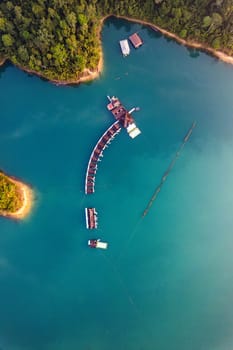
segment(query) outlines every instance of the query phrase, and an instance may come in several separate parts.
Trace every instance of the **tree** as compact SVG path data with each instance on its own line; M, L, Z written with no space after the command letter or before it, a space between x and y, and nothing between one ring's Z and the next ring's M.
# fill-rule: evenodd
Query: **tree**
M182 38L186 38L187 34L187 30L186 29L182 29L180 33L180 37Z
M52 54L53 52L53 57L55 61L55 65L58 67L59 66L63 66L65 62L66 61L68 56L66 51L64 45L59 43L55 46L51 48Z
M22 10L20 6L15 6L14 9L15 15L18 22L20 22L21 21L23 17L22 16Z
M27 62L29 59L29 57L27 49L25 46L20 46L18 49L18 53L20 58L23 62Z
M215 38L212 43L213 48L217 50L218 49L220 49L221 43L220 42L220 38Z
M33 13L36 17L40 17L42 15L43 11L43 7L37 4L38 3L33 3L32 7L32 11Z
M76 14L74 12L70 12L67 16L66 18L67 20L68 25L75 31L77 21Z
M13 45L14 41L11 35L9 34L3 34L2 37L2 41L5 47L9 47Z
M206 28L210 26L212 21L211 17L209 16L205 16L203 19L203 26L202 24L203 28Z
M223 21L222 16L218 13L214 12L212 15L212 25L214 25L216 27L221 26Z
M0 30L3 31L5 30L5 18L2 18L1 16L0 21Z

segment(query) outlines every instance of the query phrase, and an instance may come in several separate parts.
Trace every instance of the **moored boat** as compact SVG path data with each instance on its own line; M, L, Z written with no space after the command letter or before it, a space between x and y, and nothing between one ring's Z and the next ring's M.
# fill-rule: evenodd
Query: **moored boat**
M129 55L130 53L130 48L128 42L128 40L126 39L122 40L119 42L121 48L122 54L124 57Z
M99 239L92 239L88 240L88 246L92 248L94 248L107 249L108 245L108 243L106 242L101 242L101 240Z

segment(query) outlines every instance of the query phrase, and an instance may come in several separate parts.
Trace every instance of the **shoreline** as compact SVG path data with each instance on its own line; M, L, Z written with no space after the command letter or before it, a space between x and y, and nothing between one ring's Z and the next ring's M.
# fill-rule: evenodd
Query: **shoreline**
M22 205L16 212L12 213L11 213L4 211L0 211L0 216L6 217L11 219L20 220L25 218L30 214L33 204L34 197L33 190L26 184L18 180L13 177L9 176L4 173L3 173L9 180L15 184L19 190L22 197Z
M0 59L0 66L1 68L2 64L3 66L6 61L6 59L2 58L4 59Z
M81 83L92 81L98 78L102 72L103 70L104 64L104 60L102 47L101 34L102 29L104 20L110 16L106 16L102 18L101 18L97 33L98 38L99 42L100 52L100 58L96 69L92 71L88 68L85 68L83 72L81 73L79 78L75 78L64 80L54 79L50 79L46 77L43 73L32 70L29 69L16 63L17 64L12 64L27 73L30 74L34 75L47 81L53 83L58 86L75 85L77 85ZM8 60L5 58L1 60L0 61L0 67Z
M173 39L177 42L187 47L195 48L203 51L226 63L233 65L233 57L223 52L212 48L204 44L200 43L190 40L186 40L182 38L181 38L177 35L156 25L146 21L137 19L133 19L125 16L116 16L114 17L119 18L127 20L131 22L134 22L139 23L143 25L148 26L152 29L158 32L159 32L165 36Z
M191 40L186 40L173 33L154 24L150 22L143 20L132 18L125 16L120 16L111 14L105 16L100 19L100 23L98 29L98 34L97 32L100 48L100 57L99 62L96 69L93 71L87 68L86 67L79 78L75 78L64 80L54 79L50 79L43 75L43 73L32 70L18 64L14 64L15 66L29 74L33 74L54 84L58 86L74 85L91 81L99 77L103 70L104 66L104 60L102 46L101 33L104 21L110 17L113 17L126 20L131 22L138 23L151 28L151 29L161 33L161 34L165 36L173 39L180 44L184 45L184 46L197 49L209 54L225 63L233 65L233 57L227 54L222 51L216 50L204 44L199 43ZM4 65L4 63L8 60L4 57L0 62L0 66Z
M103 69L104 64L103 59L103 54L101 49L99 64L98 62L98 64L97 69L93 71L87 68L86 67L79 78L66 79L68 80L51 79L47 78L44 74L27 68L18 64L12 64L27 73L30 74L34 75L47 81L53 83L58 86L67 85L78 84L91 81L99 77ZM4 64L6 60L2 63L3 64ZM0 65L1 67L1 62Z

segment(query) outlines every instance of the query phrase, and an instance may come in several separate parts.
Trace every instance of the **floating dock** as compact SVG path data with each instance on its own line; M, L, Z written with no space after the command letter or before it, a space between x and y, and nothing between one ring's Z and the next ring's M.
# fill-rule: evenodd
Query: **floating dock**
M119 123L126 129L128 133L131 138L134 138L140 134L141 132L137 127L135 123L134 119L131 114L134 111L139 109L137 108L133 108L129 111L125 108L117 97L113 96L112 97L108 96L109 103L107 106L107 108L112 114Z
M86 228L89 229L96 229L98 226L97 213L95 208L85 208L86 225Z
M126 38L125 40L121 40L119 43L121 48L122 53L124 57L129 55L130 53L130 48L128 42L128 41Z
M108 245L108 243L107 242L103 242L99 239L91 239L89 240L88 241L88 246L92 248L94 248L107 249Z
M103 152L108 146L115 137L121 130L123 126L126 129L130 137L134 138L140 134L141 132L137 127L135 122L131 114L134 110L135 111L139 110L139 107L133 108L129 111L123 106L118 98L114 96L107 96L109 101L107 108L112 114L116 120L104 133L100 138L96 144L90 156L86 172L85 181L85 194L91 194L95 192L95 176L98 168L97 165L103 156Z
M90 194L95 192L95 176L98 168L97 165L98 162L101 161L101 157L103 157L103 152L108 146L115 137L121 130L121 126L119 122L120 121L117 121L113 123L101 137L98 141L93 150L90 157L87 168L85 180L85 194Z
M142 39L140 37L137 33L135 33L130 36L129 37L130 42L131 42L134 47L135 48L136 48L140 47L143 43Z

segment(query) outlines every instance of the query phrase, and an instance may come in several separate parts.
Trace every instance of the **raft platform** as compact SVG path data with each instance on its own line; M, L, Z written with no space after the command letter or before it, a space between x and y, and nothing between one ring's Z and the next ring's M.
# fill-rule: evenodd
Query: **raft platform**
M86 225L86 228L89 229L96 229L98 226L97 213L95 208L85 208Z
M131 113L134 111L140 109L138 108L133 108L129 111L125 108L117 97L113 96L112 97L108 96L107 96L109 103L107 106L107 108L112 114L119 123L126 129L128 133L131 138L134 138L140 134L142 132L137 127L133 117L132 117Z
M129 37L130 42L131 42L134 47L135 48L136 48L140 47L143 43L142 39L140 37L137 33L135 33L130 36Z
M124 40L119 41L120 47L121 47L122 55L125 57L129 55L130 53L130 48L128 42L128 40L126 39Z
M109 102L107 108L112 114L116 120L104 133L97 142L90 156L86 172L85 181L85 194L91 194L95 192L95 177L98 167L97 165L103 156L103 152L108 146L115 137L121 131L122 127L126 129L130 137L134 138L142 132L137 127L133 117L132 117L131 113L140 109L138 107L134 107L129 111L125 108L117 97L113 96L107 96Z
M95 192L95 176L98 168L97 165L98 162L101 161L101 157L103 157L103 152L108 146L115 137L121 130L121 126L119 122L120 121L116 121L108 128L100 138L96 144L92 152L88 163L85 180L85 194L90 194Z
M89 240L88 241L88 246L92 248L108 249L106 248L108 248L108 244L107 242L103 242L99 239L91 239Z

